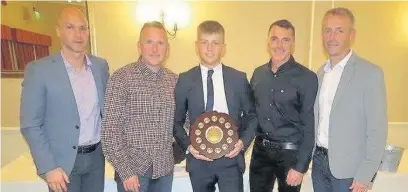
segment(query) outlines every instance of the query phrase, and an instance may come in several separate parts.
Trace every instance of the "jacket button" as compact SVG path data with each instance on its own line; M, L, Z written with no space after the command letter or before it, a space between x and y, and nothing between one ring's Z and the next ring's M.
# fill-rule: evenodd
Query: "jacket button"
M74 149L76 149L76 146L71 147Z
M75 126L76 129L80 129L79 128L78 124L77 126Z

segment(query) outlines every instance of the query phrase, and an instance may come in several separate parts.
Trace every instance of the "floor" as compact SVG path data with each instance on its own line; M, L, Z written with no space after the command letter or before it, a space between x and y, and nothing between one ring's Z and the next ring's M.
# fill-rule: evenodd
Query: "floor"
M17 130L2 130L1 131L1 192L13 192L17 191L28 192L47 191L47 188L44 182L37 177L33 163L27 146L19 131ZM382 172L380 173L372 191L377 192L398 192L406 191L408 188L408 151L403 156L397 173L388 173ZM184 170L184 162L183 162L175 167L175 176L172 191L179 192L187 192L192 191L188 175ZM107 162L106 167L106 175L105 192L116 192L116 184L113 180L113 169ZM310 173L309 171L304 180L302 187L302 192L307 192L312 191ZM408 131L404 128L404 134L392 132L389 136L398 137L396 136L403 137L395 140L398 143L403 143L408 141L408 134L405 134ZM248 186L248 174L245 172L244 179L244 183L245 191L249 191ZM249 160L251 148L246 155L246 159ZM408 146L402 146L400 147L408 148Z

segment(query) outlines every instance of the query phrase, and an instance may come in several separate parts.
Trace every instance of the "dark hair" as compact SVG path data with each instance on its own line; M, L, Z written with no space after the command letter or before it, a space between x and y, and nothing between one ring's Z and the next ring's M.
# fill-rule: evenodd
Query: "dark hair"
M268 36L273 26L278 26L282 28L289 29L287 30L291 29L293 32L293 37L295 37L295 29L291 22L285 19L281 19L283 20L278 20L271 24L268 31Z

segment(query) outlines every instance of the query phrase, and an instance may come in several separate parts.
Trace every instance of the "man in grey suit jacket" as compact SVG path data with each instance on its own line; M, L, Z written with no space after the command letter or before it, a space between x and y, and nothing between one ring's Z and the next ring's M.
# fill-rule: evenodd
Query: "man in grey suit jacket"
M105 163L100 142L100 131L105 88L109 77L107 62L103 59L85 54L89 33L85 16L79 9L68 7L62 10L57 28L57 34L60 38L62 48L60 52L28 64L25 74L21 99L20 121L21 125L21 131L29 146L38 173L47 183L50 190L57 192L67 191L78 192L102 192L104 188L104 169Z
M224 48L224 29L221 24L215 21L205 21L198 26L196 47L201 61L200 65L193 68L186 72L180 74L176 87L175 94L176 104L174 134L175 139L188 154L186 158L187 164L186 168L189 173L194 192L214 192L216 183L218 183L219 191L224 192L230 191L239 192L243 191L243 175L245 168L244 154L254 137L254 132L258 124L256 116L251 88L245 74L230 67L226 66L220 62ZM215 160L210 159L201 154L191 145L189 137L183 127L186 117L186 111L191 123L195 122L196 118L203 113L211 111L217 111L221 113L227 113L232 119L238 127L239 140L235 145L233 150L225 156Z
M316 147L314 152L312 172L313 185L315 192L358 192L367 191L374 179L382 158L387 136L387 115L384 76L381 68L358 56L349 47L355 36L354 21L354 15L346 8L335 8L328 11L324 16L322 34L324 46L329 56L327 63L318 70L319 88L315 105Z

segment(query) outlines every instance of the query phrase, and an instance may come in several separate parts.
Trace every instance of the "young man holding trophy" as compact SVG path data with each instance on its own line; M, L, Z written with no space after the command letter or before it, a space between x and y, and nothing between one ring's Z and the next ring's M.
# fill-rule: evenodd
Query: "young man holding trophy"
M224 40L225 32L221 24L215 21L205 21L198 26L196 46L200 60L200 64L186 72L180 74L176 87L175 93L176 105L174 131L174 136L176 140L187 153L187 168L194 192L213 192L217 183L220 192L232 191L243 192L243 174L245 170L244 153L254 137L254 132L258 124L251 89L245 73L224 65L221 61L225 48ZM188 135L183 127L186 117L187 112L191 123L190 134Z

